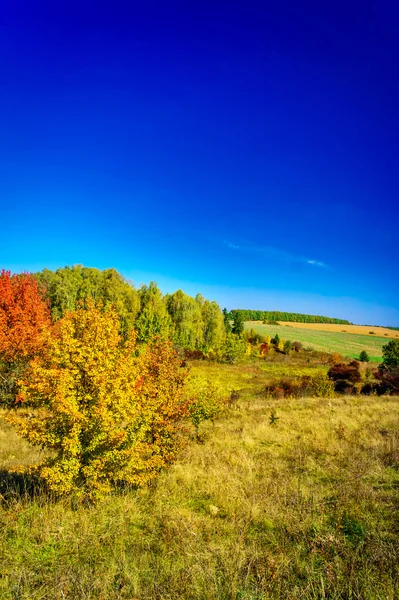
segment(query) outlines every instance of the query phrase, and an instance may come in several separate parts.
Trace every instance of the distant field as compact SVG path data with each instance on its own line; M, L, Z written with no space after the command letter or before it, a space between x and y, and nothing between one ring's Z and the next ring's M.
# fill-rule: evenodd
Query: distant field
M320 331L338 332L342 332L354 334L369 335L376 335L382 337L399 338L399 331L392 330L384 327L374 327L365 325L348 325L324 323L299 323L285 322L281 321L280 325L293 326L296 328L312 329Z
M263 335L267 335L274 336L277 332L279 337L285 340L298 341L302 342L305 347L311 347L316 350L327 352L336 352L348 357L357 358L363 349L368 353L371 360L375 362L381 362L382 356L382 346L387 343L389 338L375 335L366 335L363 333L343 333L342 329L349 331L350 327L355 327L357 326L339 325L330 325L330 327L341 328L341 331L333 330L328 331L319 329L317 324L302 324L297 323L288 325L264 325L258 321L249 321L244 324L246 329L253 329ZM390 332L394 337L397 332L392 330L385 330ZM369 331L375 330L376 331L384 328L369 328ZM329 325L321 325L319 326L328 327Z

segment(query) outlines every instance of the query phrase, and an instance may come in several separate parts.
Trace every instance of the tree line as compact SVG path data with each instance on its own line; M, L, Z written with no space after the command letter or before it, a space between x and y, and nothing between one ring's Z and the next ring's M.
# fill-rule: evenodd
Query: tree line
M50 303L52 317L55 322L64 315L66 311L74 310L89 300L106 307L113 306L119 316L122 335L128 336L130 329L136 330L138 342L146 342L156 335L164 339L170 339L173 344L182 348L207 352L211 349L220 349L225 342L227 333L224 316L218 304L214 301L207 300L200 293L194 298L179 290L171 294L163 294L155 282L137 288L114 269L101 270L78 265L58 269L54 271L46 269L34 275L42 287Z
M306 323L327 323L336 324L351 325L352 323L347 320L323 316L279 311L266 311L243 309L233 309L230 313L232 318L238 313L243 321L264 321L267 323L273 324L280 321Z

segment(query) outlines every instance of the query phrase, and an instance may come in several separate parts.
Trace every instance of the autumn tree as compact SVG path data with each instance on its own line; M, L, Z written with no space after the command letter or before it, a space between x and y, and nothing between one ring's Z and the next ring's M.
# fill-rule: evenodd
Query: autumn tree
M173 325L172 332L172 339L174 343L181 347L191 349L202 348L203 344L203 337L204 333L203 328L202 309L201 302L185 294L181 289L167 297L167 308L172 320Z
M244 330L244 320L242 315L239 311L235 311L233 315L233 320L232 333L241 336Z
M118 314L113 310L104 311L93 305L65 314L56 324L58 335L51 337L46 354L33 359L19 395L22 407L6 417L29 442L52 451L51 457L36 469L51 491L60 494L80 489L82 493L97 496L109 490L111 485L123 482L135 485L142 485L151 479L175 457L181 443L181 418L189 413L182 393L186 374L169 342L155 340L149 345L137 346L133 335L128 340L120 334ZM23 402L29 402L35 411L25 411Z
M124 335L133 327L140 307L138 292L119 272L112 268L103 270L85 267L81 265L75 265L71 267L65 267L52 271L47 269L35 274L35 278L43 285L50 302L53 320L57 320L62 317L66 311L73 310L82 305L87 301L96 303L105 309L112 305L116 310L120 320L121 330Z
M137 332L137 339L141 342L145 342L151 339L156 335L164 339L169 337L172 325L170 316L167 310L166 301L160 290L155 282L150 282L150 285L142 285L139 290L140 308L139 314L135 324L135 328Z
M28 361L38 354L42 352L48 340L51 326L51 320L49 307L43 296L43 292L34 278L28 274L17 274L11 275L10 271L2 270L0 276L0 403L10 404L15 400L17 380L21 377Z
M203 338L204 349L207 350L211 349L216 350L222 346L226 337L226 333L223 314L220 309L219 305L214 301L205 300L202 304Z

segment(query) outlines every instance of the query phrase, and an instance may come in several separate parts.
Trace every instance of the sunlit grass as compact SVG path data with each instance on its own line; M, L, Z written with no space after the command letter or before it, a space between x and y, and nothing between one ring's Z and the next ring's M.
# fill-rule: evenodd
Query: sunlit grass
M399 498L399 398L355 397L274 401L255 393L265 372L258 365L195 364L192 372L215 379L227 390L245 388L237 402L215 425L201 424L201 445L192 441L172 468L161 475L153 487L116 493L95 506L76 505L72 500L51 500L42 491L33 496L20 494L12 485L2 491L4 497L0 509L0 597L26 599L100 598L107 599L211 599L328 598L395 599L398 591L399 533L397 510ZM3 470L14 464L39 460L39 454L20 441L0 419L0 463ZM271 411L278 417L274 425L269 424Z

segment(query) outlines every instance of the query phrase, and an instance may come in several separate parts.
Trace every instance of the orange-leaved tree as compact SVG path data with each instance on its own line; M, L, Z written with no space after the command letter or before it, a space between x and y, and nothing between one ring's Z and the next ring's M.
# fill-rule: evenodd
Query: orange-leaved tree
M10 404L15 400L17 380L22 374L29 360L43 351L49 339L51 328L50 308L35 278L29 274L12 274L3 269L0 274L0 403Z
M188 412L183 393L186 372L169 342L157 340L146 346L136 346L134 335L128 340L121 338L119 320L115 310L105 310L92 305L65 314L56 324L57 334L51 338L46 354L32 360L19 396L21 402L28 401L35 411L28 411L23 408L8 414L7 419L16 426L20 433L32 443L52 450L52 455L36 469L51 491L61 494L80 489L83 494L98 496L108 491L113 484L124 482L135 485L145 484L174 458L182 442L181 420Z

